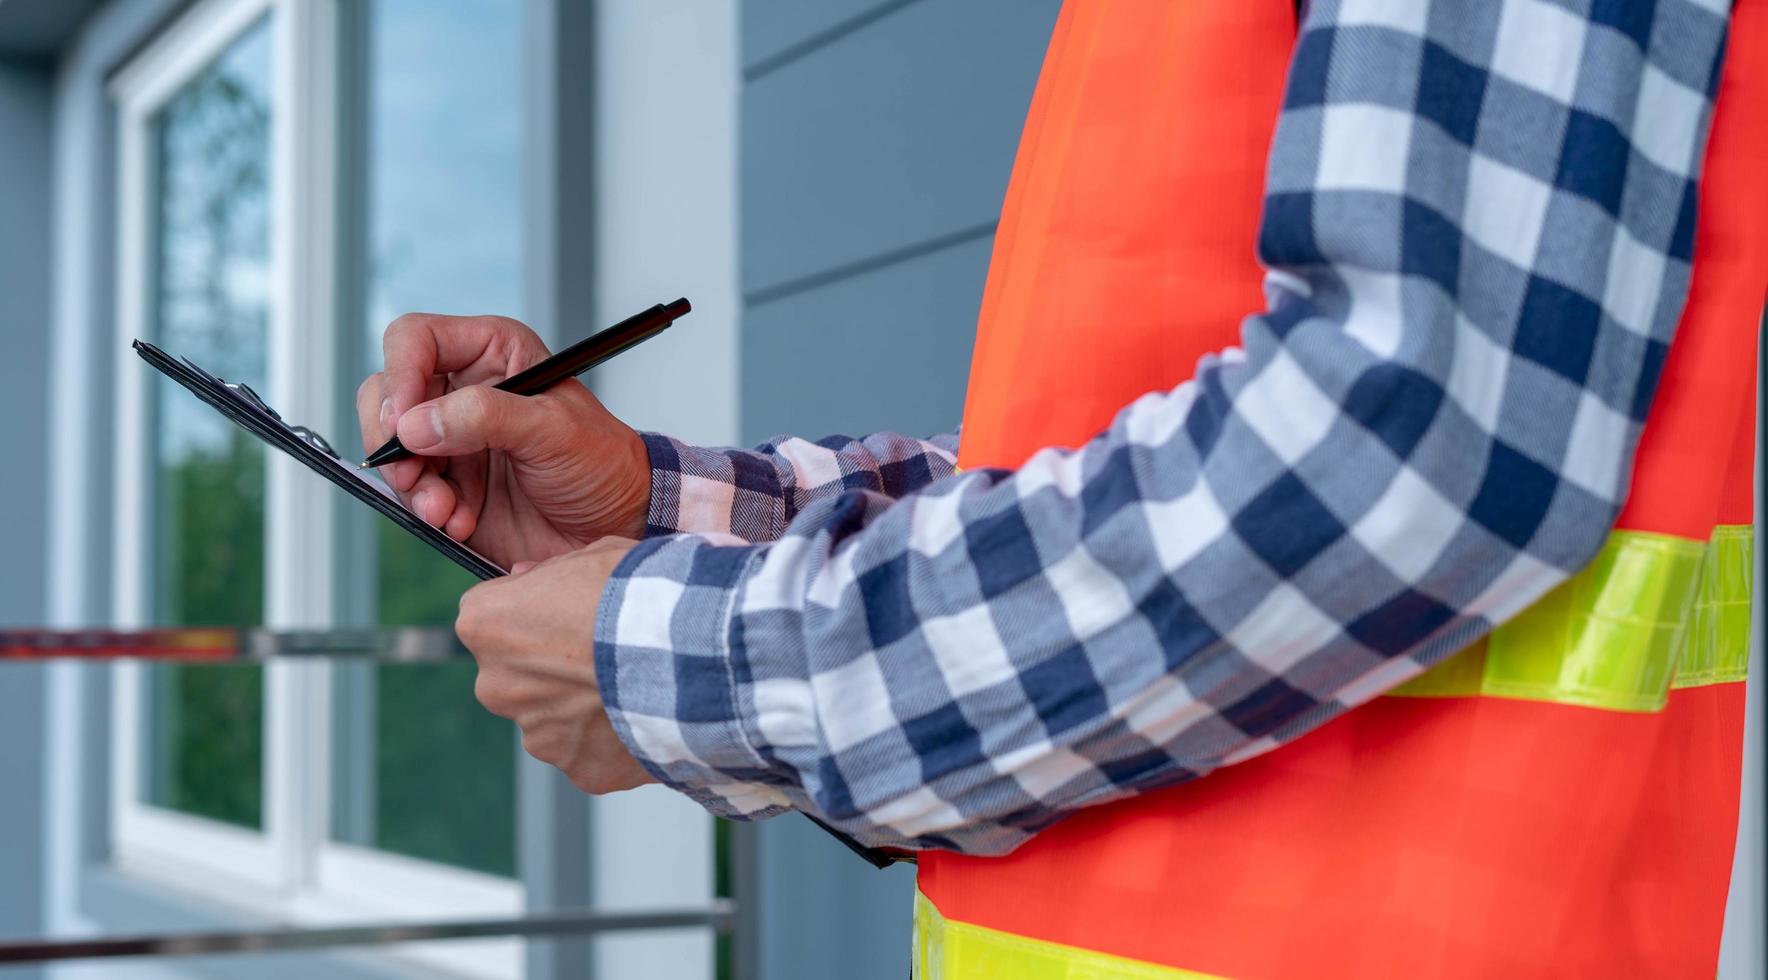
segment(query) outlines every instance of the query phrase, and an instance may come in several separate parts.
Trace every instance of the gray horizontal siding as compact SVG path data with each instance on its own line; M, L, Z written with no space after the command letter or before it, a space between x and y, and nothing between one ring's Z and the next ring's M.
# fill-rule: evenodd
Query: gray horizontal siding
M741 27L741 60L744 72L752 76L770 70L826 42L832 35L863 30L871 21L915 0L760 0L744 3Z
M991 234L958 245L889 265L751 308L745 321L741 389L744 393L742 437L749 443L786 432L814 437L833 433L860 434L884 430L926 435L953 429L960 418L980 296L992 243Z
M742 291L752 298L884 253L910 248L996 219L1038 69L1058 4L1051 0L922 0L899 9L745 85L742 98Z

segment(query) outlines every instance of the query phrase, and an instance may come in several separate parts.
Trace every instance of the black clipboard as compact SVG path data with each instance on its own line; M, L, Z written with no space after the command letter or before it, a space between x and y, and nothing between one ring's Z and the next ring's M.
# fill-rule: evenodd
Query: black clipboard
M289 424L246 384L224 381L187 359L175 359L153 344L137 339L132 346L146 362L259 439L297 460L483 580L505 576L508 571L414 515L377 477L342 460L322 436L303 426ZM885 868L898 861L913 859L909 855L866 847L807 813L807 818L874 867Z
M296 460L422 540L482 580L504 576L507 570L414 515L377 477L341 459L324 438L306 427L288 424L246 384L225 381L186 359L175 359L151 343L135 339L132 346L145 361L253 435Z

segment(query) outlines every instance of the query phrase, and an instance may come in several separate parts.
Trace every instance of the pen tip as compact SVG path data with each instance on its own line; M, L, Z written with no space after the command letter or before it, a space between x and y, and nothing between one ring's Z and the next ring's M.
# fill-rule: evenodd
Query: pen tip
M369 462L365 460L358 465L358 469L366 469L370 467Z

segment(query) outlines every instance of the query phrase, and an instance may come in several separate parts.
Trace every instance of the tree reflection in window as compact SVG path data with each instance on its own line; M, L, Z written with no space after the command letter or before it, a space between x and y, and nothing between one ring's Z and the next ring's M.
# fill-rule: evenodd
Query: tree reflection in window
M523 5L499 0L374 0L355 6L365 33L364 143L354 147L366 185L361 209L352 215L369 259L361 281L360 375L380 369L382 331L396 314L412 311L521 314ZM474 666L469 662L443 665L348 665L335 670L334 705L340 709L334 734L331 837L336 840L503 876L515 874L515 731L509 723L486 712L473 698ZM362 583L370 595L363 617L382 624L450 626L470 576L399 527L370 515L355 525L372 578Z
M160 344L226 378L268 391L266 354L269 307L269 211L271 32L268 20L253 27L171 99L155 118L152 308L155 331ZM263 616L265 479L264 447L160 377L153 396L153 615L160 624L248 626ZM144 784L148 803L252 828L262 823L262 677L260 668L237 666L159 666L151 670Z

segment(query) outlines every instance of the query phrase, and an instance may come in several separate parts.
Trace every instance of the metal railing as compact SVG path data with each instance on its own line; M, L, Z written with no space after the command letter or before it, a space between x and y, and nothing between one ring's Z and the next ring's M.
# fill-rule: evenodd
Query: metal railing
M702 928L736 937L736 976L751 975L744 965L753 962L744 951L755 933L737 900L716 898L703 905L634 910L557 909L511 917L252 928L71 938L0 939L0 965L91 959L312 951L413 942L503 937L556 938L663 929ZM404 664L470 661L470 655L450 629L417 627L308 631L194 627L135 630L92 629L82 630L0 629L0 663L23 661L141 661L203 665L312 658ZM739 895L752 896L753 890L734 880Z
M137 630L90 629L82 630L0 629L0 660L132 659L209 664L220 662L261 662L279 658L349 658L391 663L437 662L470 659L470 655L450 629L430 627L291 631L254 628L181 627Z
M565 911L509 918L408 923L383 923L305 928L287 928L191 933L162 933L63 940L0 941L0 964L38 963L63 960L144 956L184 956L204 954L312 950L421 941L502 937L548 937L592 935L611 932L694 927L705 927L722 934L736 930L735 903L719 898L704 908L627 912Z

